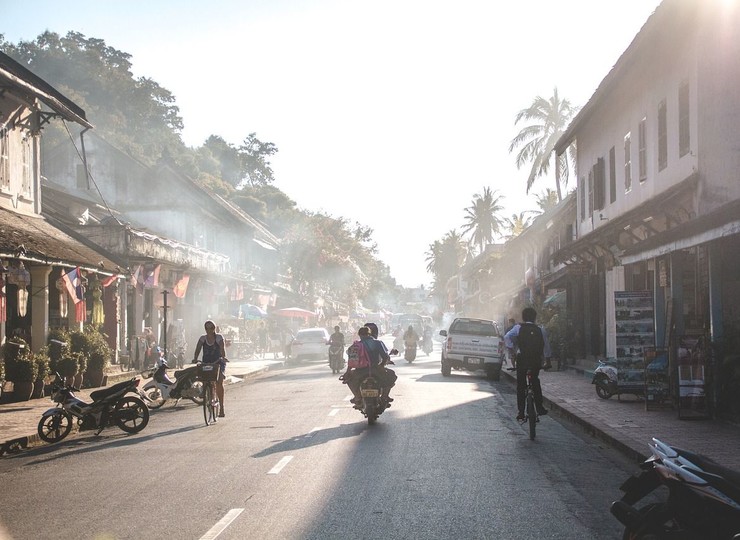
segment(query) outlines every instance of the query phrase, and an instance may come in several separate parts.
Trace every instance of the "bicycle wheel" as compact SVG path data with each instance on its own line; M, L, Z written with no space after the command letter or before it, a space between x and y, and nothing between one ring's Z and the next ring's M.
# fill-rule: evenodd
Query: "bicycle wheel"
M207 426L210 425L211 414L213 403L213 388L211 383L207 383L203 385L203 409L204 419Z
M533 394L530 390L527 395L526 402L526 412L528 420L529 426L529 436L531 440L535 439L536 428L537 418L537 414L534 402L534 398Z
M211 422L216 424L217 420L217 416L220 408L220 403L216 389L216 383L210 383L212 399L211 398L210 414Z

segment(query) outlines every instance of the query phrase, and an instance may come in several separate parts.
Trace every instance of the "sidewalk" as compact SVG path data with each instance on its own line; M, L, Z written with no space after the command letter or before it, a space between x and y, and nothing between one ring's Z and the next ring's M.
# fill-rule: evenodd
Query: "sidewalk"
M616 395L607 400L597 397L591 377L568 369L561 371L541 371L540 376L545 405L552 414L559 415L579 425L586 431L621 451L631 459L642 460L650 455L648 444L653 436L670 445L704 455L731 469L740 471L740 426L716 420L702 419L683 420L678 418L677 410L670 408L646 411L644 401L630 395L623 395L619 401ZM501 373L515 383L515 374L504 369Z
M55 406L49 397L0 405L0 456L37 444L44 444L37 435L37 426L43 412ZM225 384L233 384L241 382L245 379L256 376L266 371L284 366L285 360L260 359L258 360L232 361L227 364ZM107 386L129 379L140 376L136 371L120 372L115 365L108 375ZM83 389L75 394L81 399L87 401L90 394L98 388ZM149 379L142 378L138 388L143 387ZM170 369L169 374L174 377L174 369Z

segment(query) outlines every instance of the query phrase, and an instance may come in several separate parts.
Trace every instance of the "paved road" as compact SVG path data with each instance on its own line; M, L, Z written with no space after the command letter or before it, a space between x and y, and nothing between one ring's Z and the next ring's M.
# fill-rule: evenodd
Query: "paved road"
M143 537L214 538L220 521L225 528L218 538L432 538L620 538L620 530L607 507L635 465L548 417L543 419L534 443L513 419L514 389L505 381L494 383L467 375L443 379L436 354L431 358L420 357L412 366L399 360L395 404L371 428L348 403L349 393L323 363L305 363L300 367L271 371L246 383L227 387L227 419L206 428L200 409L191 404L154 411L150 425L143 433L129 437L111 427L99 437L83 434L55 446L35 448L0 461L0 475L4 490L0 521L12 538L139 538Z

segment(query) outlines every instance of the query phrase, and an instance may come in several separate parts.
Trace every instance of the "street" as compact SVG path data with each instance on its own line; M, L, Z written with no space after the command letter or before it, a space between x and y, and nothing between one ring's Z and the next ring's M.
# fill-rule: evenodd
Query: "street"
M306 361L266 373L255 379L226 387L226 418L206 428L201 409L190 402L153 411L149 426L138 435L128 436L114 428L104 430L99 438L86 431L56 445L40 447L0 460L0 479L3 489L0 523L7 537L18 540L44 538L122 539L135 538L337 538L621 538L621 527L609 513L609 504L620 495L618 487L637 466L550 416L543 417L533 442L515 420L515 394L513 385L457 372L445 379L439 371L439 343L430 357L420 355L412 365L398 358L394 368L400 378L392 394L396 400L373 427L349 403L350 393L322 361Z

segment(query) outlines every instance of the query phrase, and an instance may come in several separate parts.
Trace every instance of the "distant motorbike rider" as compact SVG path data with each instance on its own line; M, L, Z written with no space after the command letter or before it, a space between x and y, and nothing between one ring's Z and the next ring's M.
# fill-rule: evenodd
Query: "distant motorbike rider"
M340 326L336 325L338 326L334 326L334 333L331 334L329 342L330 347L333 346L345 346L345 338L344 334L340 330Z
M527 382L526 377L527 371L531 369L535 404L538 415L542 416L548 412L543 405L543 399L539 373L543 365L546 370L551 367L550 361L551 353L550 346L545 329L535 323L537 313L533 307L526 307L522 312L523 323L517 324L505 334L504 339L506 346L511 352L518 348L515 364L517 376L517 394L518 420L524 420L525 416L524 412Z
M413 325L409 325L407 329L403 335L404 344L405 348L417 348L419 339L419 335L416 332Z

